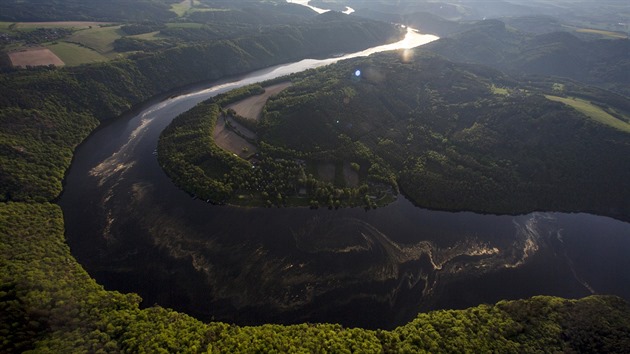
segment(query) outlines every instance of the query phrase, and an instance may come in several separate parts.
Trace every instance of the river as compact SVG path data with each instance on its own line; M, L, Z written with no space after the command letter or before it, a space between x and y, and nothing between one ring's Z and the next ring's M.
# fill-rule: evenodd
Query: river
M329 9L324 9L313 6L309 4L310 0L286 0L287 3L291 3L301 5L307 7L311 9L319 14L324 13L330 11ZM351 14L356 11L351 7L345 6L345 10L341 12L345 14Z
M538 213L516 216L483 215L467 212L452 213L418 208L402 197L388 206L367 212L360 208L331 211L296 208L271 209L216 206L194 199L174 186L159 166L154 152L160 132L179 114L210 97L230 89L354 57L390 49L415 47L437 38L409 31L404 41L336 58L317 60L311 59L258 71L233 80L218 82L159 101L154 101L99 128L76 151L59 204L64 212L67 239L74 256L98 282L108 289L141 294L145 306L157 304L191 314L203 320L217 320L240 324L327 322L371 328L390 328L408 322L420 311L445 308L459 308L542 294L581 298L592 293L615 294L630 299L630 224L589 214Z

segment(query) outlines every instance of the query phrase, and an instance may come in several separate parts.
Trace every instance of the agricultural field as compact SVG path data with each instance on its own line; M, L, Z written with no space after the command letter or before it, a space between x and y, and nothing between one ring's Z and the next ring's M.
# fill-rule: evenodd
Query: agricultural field
M228 8L217 8L205 7L208 5L202 5L200 1L196 0L183 0L183 1L172 5L170 10L176 14L180 18L190 14L194 12L200 12L223 11L232 11Z
M67 41L71 42L78 43L103 55L109 57L115 56L114 48L113 44L115 40L121 38L123 34L120 29L120 26L110 26L106 27L90 28L89 29L78 31L69 37Z
M256 136L246 128L242 126L229 117L222 115L217 120L213 133L213 140L219 147L244 159L248 159L257 152L257 148L234 131L235 129L245 136Z
M599 107L586 100L572 97L563 97L547 95L545 97L550 100L563 103L575 109L590 118L598 122L628 133L630 133L630 124L621 120L616 118Z
M92 63L106 61L108 60L108 58L93 50L73 43L65 42L57 42L46 46L64 62L66 66L75 66L88 63Z
M491 87L492 92L496 95L506 96L509 95L509 91L505 88L502 87L498 87L493 84Z
M191 7L192 5L193 0L183 0L182 2L174 4L171 7L171 11L177 14L178 17L181 17L185 15Z
M16 24L13 22L6 22L0 21L0 33L6 33L11 32L12 27Z
M317 174L318 176L322 181L331 183L334 182L336 169L334 163L330 162L322 162L317 165Z
M263 94L253 96L227 106L226 108L231 108L240 116L249 119L258 121L261 116L263 107L269 98L277 94L292 85L290 82L286 82L266 87Z
M247 141L244 137L251 140L256 140L257 136L247 128L239 123L229 116L221 115L217 120L213 133L213 139L216 144L223 149L247 160L258 151L255 145ZM291 82L282 83L266 87L264 93L252 96L226 106L227 109L231 109L240 117L254 121L258 121L262 114L263 107L269 98L277 94L290 86Z
M131 35L127 37L132 38L144 40L156 40L161 38L159 36L160 32L161 31L156 31L152 32L135 35Z
M112 43L123 35L119 31L120 26L113 26L103 22L75 21L64 21L62 22L0 22L0 32L6 37L2 50L7 53L11 60L11 65L17 67L48 65L62 66L60 65L74 66L82 64L105 61L116 57ZM146 33L145 38L151 37Z
M55 66L63 66L64 63L57 55L47 48L35 48L8 53L12 66L17 67L40 66L54 65Z

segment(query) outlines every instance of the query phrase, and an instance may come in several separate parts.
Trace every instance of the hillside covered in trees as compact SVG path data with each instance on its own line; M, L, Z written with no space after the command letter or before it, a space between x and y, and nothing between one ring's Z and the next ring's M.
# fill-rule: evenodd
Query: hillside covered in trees
M418 205L431 208L499 213L523 213L535 210L586 211L627 219L630 173L627 167L627 157L630 152L630 129L627 100L620 98L616 102L601 91L569 82L544 80L523 82L482 66L456 64L417 48L414 52L389 53L349 60L321 69L293 76L291 87L268 101L261 120L252 128L257 132L260 157L285 161L295 167L288 181L267 183L278 188L266 193L283 201L301 189L317 203L330 206L358 205L352 196L359 194L359 206L378 187L389 186L393 192L400 190ZM244 161L226 153L220 154L210 138L222 102L214 100L182 116L162 135L160 146L160 160L177 183L185 189L216 202L223 202L239 194L256 193L245 183L255 179ZM324 178L316 166L354 164L362 187L353 190L343 178L335 180L332 187L322 192L318 182ZM587 107L600 107L598 114L576 110L569 105L571 94L589 99ZM267 167L271 174L287 174L287 167ZM253 171L267 168L263 165ZM220 191L221 196L210 194Z
M48 2L46 7L40 1L24 1L10 0L0 3L0 20L7 21L59 21L76 20L117 21L124 20L139 21L151 19L169 20L177 15L170 11L170 5L179 2L175 0L120 1L116 0L106 2L95 0L56 0Z
M0 15L4 21L33 21L80 20L125 22L118 30L128 34L115 42L115 54L108 62L60 69L47 67L18 70L3 68L0 78L0 255L0 352L114 352L369 352L476 351L525 352L543 351L622 352L630 346L629 304L616 297L594 296L577 301L541 296L528 300L502 302L459 311L439 311L420 315L413 322L390 331L351 329L332 324L271 325L244 327L221 323L204 323L186 315L156 306L142 308L138 295L108 291L96 283L74 259L64 238L63 216L60 207L50 203L62 192L62 181L76 147L101 123L110 120L149 98L189 84L216 79L299 58L355 50L398 38L399 30L387 24L356 18L342 18L337 14L318 16L297 6L285 6L284 1L244 1L203 0L189 3L165 0L127 1L95 1L55 0L43 6L40 1L5 1L0 4ZM617 136L604 126L593 130L605 142L594 144L595 150L616 145ZM389 161L361 176L388 176L386 184L394 186ZM543 81L540 85L571 92L585 88L566 81L559 86ZM270 115L262 132L271 140L281 132L269 124L280 117ZM491 90L496 94L519 92L508 79ZM390 146L386 136L379 149L363 151L375 159ZM34 31L24 41L49 39L49 31ZM297 90L277 98L308 102ZM329 82L333 90L352 75L343 71L338 82ZM330 145L348 141L349 133L331 138ZM356 78L349 81L353 85L370 83ZM270 113L291 107L270 106ZM431 131L432 142L444 139ZM308 90L312 82L295 85ZM602 92L590 90L588 94L600 97ZM368 164L356 164L361 172ZM131 38L135 35L146 35L151 38ZM294 152L276 147L277 152ZM566 98L556 90L555 97ZM564 106L556 101L555 110Z
M293 14L313 12L297 5L291 5L282 0L269 0L265 1L251 0L235 0L231 1L219 0L184 1L176 0L135 0L131 1L119 0L100 1L96 0L53 0L48 2L46 7L42 7L39 0L7 0L0 3L0 21L107 21L137 23L141 23L145 21L164 22L175 20L179 17L188 9L193 9L197 16L209 18L215 17L231 17L248 16L238 13L244 8L252 10L264 8L269 9L275 8L275 17L282 16L276 7L285 6L295 9ZM244 24L248 23L248 18L238 18L239 22ZM258 21L265 20L260 15Z
M454 35L426 46L426 48L453 61L481 64L516 74L533 74L568 78L605 88L630 97L630 55L630 39L582 39L569 32L552 32L535 35L517 31L509 28L503 22L496 20L478 22L468 30Z
M536 297L526 300L500 302L495 305L484 305L464 310L446 310L421 314L410 323L390 331L345 328L334 324L269 325L245 327L221 323L203 323L189 316L159 307L139 308L140 298L136 295L104 290L76 263L64 241L62 213L59 207L51 204L1 203L0 208L0 325L0 351L4 353L18 353L30 350L38 352L81 352L104 353L131 352L210 352L233 353L268 352L355 352L368 353L493 351L507 353L544 352L622 352L630 346L630 306L618 297L592 296L577 301L550 297Z

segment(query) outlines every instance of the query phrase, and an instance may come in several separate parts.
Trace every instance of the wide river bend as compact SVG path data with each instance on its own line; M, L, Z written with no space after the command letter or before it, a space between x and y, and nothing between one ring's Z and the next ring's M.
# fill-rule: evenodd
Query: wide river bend
M240 324L330 322L373 328L391 328L411 320L420 311L444 308L459 308L542 294L579 298L593 293L616 294L630 300L630 224L613 219L585 214L539 213L516 216L481 215L468 212L453 213L416 208L403 197L386 207L366 212L360 208L331 211L300 208L254 209L210 205L188 195L174 186L159 166L154 153L160 132L178 115L206 99L230 89L354 57L385 50L415 47L437 38L409 31L404 41L340 57L318 60L310 59L258 71L233 80L218 82L159 101L149 102L138 112L126 115L101 127L78 148L59 202L64 212L67 239L75 257L98 282L108 289L140 293L146 306L157 304L179 310L205 320L217 320Z

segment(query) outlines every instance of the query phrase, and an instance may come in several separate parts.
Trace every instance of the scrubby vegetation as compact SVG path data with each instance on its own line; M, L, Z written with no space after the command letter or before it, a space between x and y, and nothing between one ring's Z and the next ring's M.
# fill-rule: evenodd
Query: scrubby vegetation
M343 181L321 194L309 181L323 179L321 175L307 176L307 168L296 169L288 183L268 177L265 182L273 188L262 197L279 195L272 203L280 205L302 188L315 205L361 205L377 185L390 185L393 192L400 189L418 205L432 208L500 213L521 213L535 210L586 211L623 218L628 216L627 194L630 171L627 167L630 137L627 133L545 97L543 93L574 91L617 116L606 113L608 118L626 127L628 100L613 95L609 97L571 82L519 81L484 67L451 63L434 55L417 50L408 61L409 53L392 53L345 61L325 68L293 76L293 86L268 102L256 130L262 155L276 159L300 160L305 165L355 163L364 186L347 190ZM221 151L211 142L211 134L221 101L212 101L177 119L161 139L161 161L179 185L192 193L202 195L216 202L234 200L234 195L253 193L242 183L254 179L245 161L222 152L222 168L216 168L219 160L207 151ZM217 200L202 188L191 188L191 181L198 183L221 182L222 199ZM199 174L187 176L172 170L173 164L184 163ZM174 150L187 155L195 146L193 154L173 162ZM281 167L277 174L285 174L286 167Z

